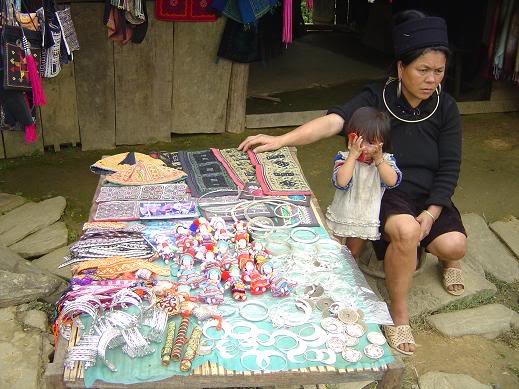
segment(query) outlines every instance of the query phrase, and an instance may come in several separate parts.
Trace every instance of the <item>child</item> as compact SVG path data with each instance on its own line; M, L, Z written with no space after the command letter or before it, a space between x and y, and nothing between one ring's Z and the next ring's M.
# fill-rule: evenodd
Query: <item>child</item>
M346 244L354 257L359 254L365 240L376 240L380 239L379 226L379 215L381 199L386 188L392 188L399 185L402 175L396 164L393 155L382 151L388 149L389 142L390 122L386 114L371 107L361 107L353 113L347 127L347 146L349 151L339 152L335 158L332 180L333 185L337 188L332 204L328 208L326 214L327 224L336 237L346 237Z

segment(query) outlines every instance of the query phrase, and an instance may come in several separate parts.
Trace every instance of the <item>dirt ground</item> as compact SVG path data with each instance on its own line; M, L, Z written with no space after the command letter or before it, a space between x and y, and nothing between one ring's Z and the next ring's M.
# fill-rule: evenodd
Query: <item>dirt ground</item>
M174 136L171 143L82 153L79 149L70 149L55 153L0 161L0 191L19 194L37 201L60 194L68 200L64 218L70 232L69 241L76 240L81 224L87 220L98 177L89 171L88 167L103 155L132 150L147 152L154 150L204 149L210 147L226 148L236 144L247 135L259 132L250 130L245 134L225 134ZM519 217L519 123L519 113L476 115L462 117L464 134L462 171L454 201L462 213L473 212L483 215L490 222L513 215ZM519 388L519 335L513 334L500 340L491 341L480 337L446 338L425 327L421 329L415 330L418 346L415 356L406 359L406 370L405 387L410 387L416 383L415 373L419 375L432 370L469 374L483 383L498 384L500 388ZM323 209L329 204L334 194L329 180L333 156L342 147L343 141L339 136L315 144L299 148L298 155L310 184ZM518 310L519 285L506 285L494 300ZM274 134L284 132L289 129L270 129L265 132Z

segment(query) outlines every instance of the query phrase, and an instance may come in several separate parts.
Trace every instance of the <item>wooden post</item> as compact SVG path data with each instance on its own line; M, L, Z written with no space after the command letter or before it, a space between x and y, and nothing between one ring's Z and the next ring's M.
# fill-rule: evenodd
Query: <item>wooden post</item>
M235 133L240 133L244 131L245 127L246 103L249 69L249 65L235 62L232 65L230 80L228 102L227 109L226 132Z

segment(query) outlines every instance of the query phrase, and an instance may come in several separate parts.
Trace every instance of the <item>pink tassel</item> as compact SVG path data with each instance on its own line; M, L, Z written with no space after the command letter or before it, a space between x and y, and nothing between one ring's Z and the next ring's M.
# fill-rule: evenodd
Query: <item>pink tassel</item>
M282 41L287 47L289 43L292 43L292 0L283 0L283 24L282 37Z
M36 127L34 123L30 124L25 126L25 142L28 144L33 143L37 140L37 136Z
M306 0L306 3L307 9L312 10L313 10L313 0Z
M36 62L32 55L29 52L26 56L27 65L29 77L31 84L33 99L33 104L36 106L43 106L47 104L46 98L40 77L37 69Z

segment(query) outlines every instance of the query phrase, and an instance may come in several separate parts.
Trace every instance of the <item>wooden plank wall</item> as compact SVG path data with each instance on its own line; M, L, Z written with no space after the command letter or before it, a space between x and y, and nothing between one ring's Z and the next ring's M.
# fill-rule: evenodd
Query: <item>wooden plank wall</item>
M114 45L116 128L116 145L131 145L158 142L167 142L171 141L172 105L173 53L173 23L159 21L150 16L147 34L144 40L141 44ZM149 16L154 14L154 6L151 2L147 6Z
M223 18L219 18L215 23L176 23L174 38L173 101L173 133L216 133L225 131L228 92L232 61L221 59L217 62L217 51L219 44L219 40L225 24Z
M38 128L40 135L38 142L31 145L24 145L23 132L3 131L0 149L0 158L10 158L44 151L44 147L50 147L57 151L64 145L81 145L83 150L112 149L118 145L131 145L171 141L171 133L218 133L243 129L245 119L244 104L247 85L248 65L236 66L231 76L232 62L222 59L218 61L216 55L225 22L224 17L213 23L177 23L157 21L154 17L154 2L148 0L149 27L143 43L122 45L107 39L107 28L102 24L104 4L96 2L75 2L70 5L81 49L74 53L74 62L64 65L58 77L44 80L44 87L47 95L48 105L42 108ZM231 77L239 77L237 81L231 82Z

